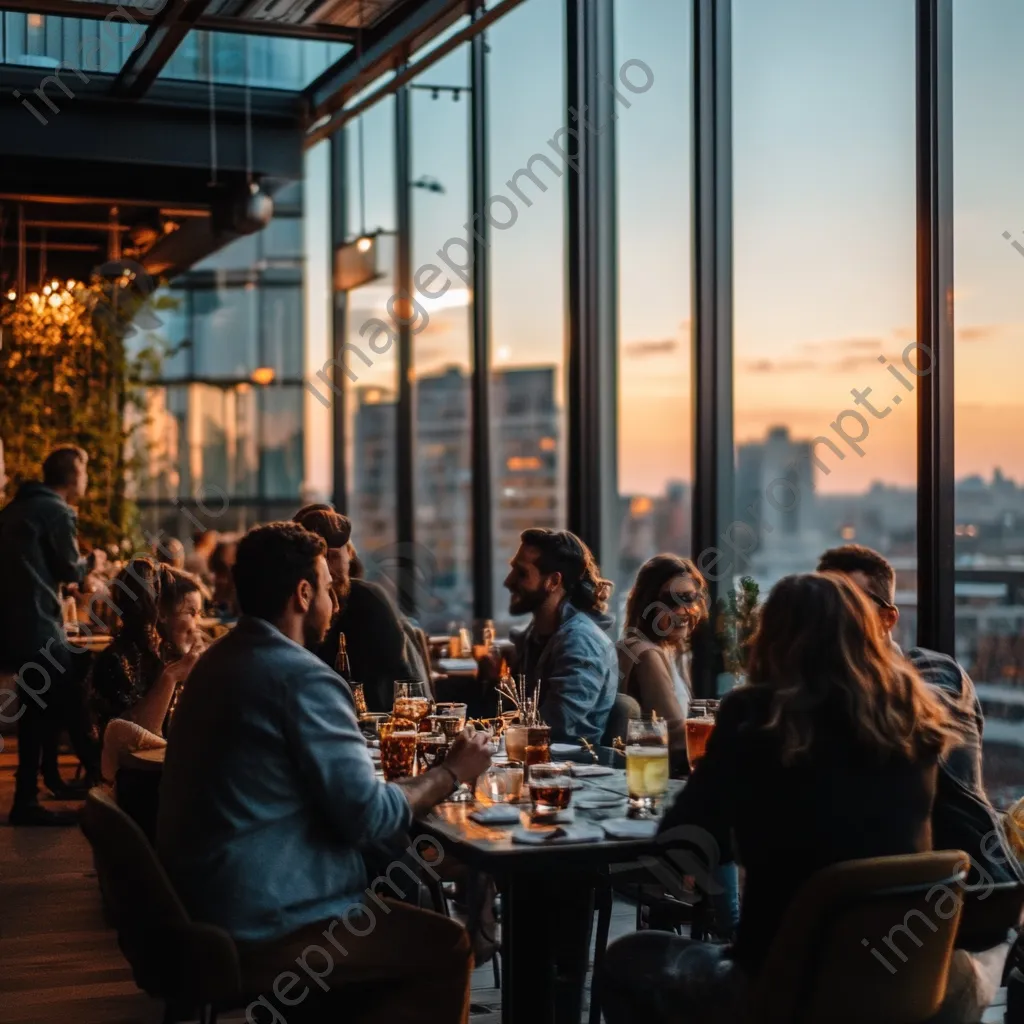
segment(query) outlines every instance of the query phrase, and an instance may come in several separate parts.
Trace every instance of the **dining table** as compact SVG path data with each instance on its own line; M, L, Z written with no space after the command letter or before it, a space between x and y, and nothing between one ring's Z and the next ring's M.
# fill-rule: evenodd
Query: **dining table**
M578 1024L581 1017L592 934L596 891L608 887L615 869L632 870L658 863L667 846L655 833L657 820L627 824L627 794L625 770L602 766L580 765L564 833L572 833L574 826L588 826L601 837L579 842L551 839L522 842L523 833L546 833L561 826L537 825L531 819L528 802L520 805L518 819L503 825L480 823L474 815L483 808L479 803L444 802L417 820L421 834L435 841L445 855L494 878L501 894L502 1024ZM662 806L670 802L685 783L673 779ZM604 833L605 827L620 837Z

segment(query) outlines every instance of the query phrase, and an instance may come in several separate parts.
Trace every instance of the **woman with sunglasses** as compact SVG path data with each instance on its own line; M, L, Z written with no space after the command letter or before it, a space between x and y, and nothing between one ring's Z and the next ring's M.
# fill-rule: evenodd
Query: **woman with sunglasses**
M674 761L686 762L685 719L691 695L689 676L689 645L693 631L708 618L705 580L692 561L675 555L661 554L648 560L640 569L627 599L625 629L618 645L619 689L639 702L645 715L655 713L670 724L670 755Z
M689 669L690 643L694 630L708 619L706 581L692 561L672 554L660 554L649 559L640 569L627 599L625 629L617 646L621 692L636 698L645 716L654 714L668 722L670 758L680 768L686 764L685 720L691 696ZM708 923L712 932L721 939L729 939L734 932L739 918L738 873L734 864L719 865L713 873L716 891L709 893L713 920ZM649 918L649 924L655 928L659 922Z

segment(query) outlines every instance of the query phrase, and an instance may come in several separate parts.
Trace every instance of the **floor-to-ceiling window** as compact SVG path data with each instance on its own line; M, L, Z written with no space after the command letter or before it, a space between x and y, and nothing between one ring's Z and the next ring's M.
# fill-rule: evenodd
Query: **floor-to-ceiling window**
M956 329L955 342L956 537L956 647L958 659L976 682L985 710L985 769L987 783L997 804L1018 796L1024 788L1024 443L1024 403L1019 386L1024 369L1024 176L1024 140L1019 129L1024 93L1024 72L1017 53L1024 33L1024 7L1012 0L987 0L982 4L958 0L954 4L954 196Z
M569 118L565 100L565 34L563 5L545 0L527 0L488 29L488 95L491 234L491 437L493 470L495 613L499 622L508 623L508 597L501 585L522 531L532 526L564 527L566 510L565 399L565 164L557 150Z
M417 318L413 323L414 475L416 556L419 572L418 617L428 631L443 632L451 621L471 623L473 610L471 475L470 286L456 273L445 280L430 281L431 271L416 273L418 268L438 266L437 254L454 235L465 237L469 211L469 46L461 46L413 81L410 88L412 257Z
M303 311L302 188L296 184L278 193L274 220L260 232L237 239L174 280L166 293L173 305L153 311L145 329L135 332L133 345L160 339L170 350L148 395L148 421L142 428L147 441L138 494L146 528L187 539L200 525L226 532L242 530L261 520L290 517L301 500L304 482L303 415L304 322ZM184 513L178 503L198 500L201 508Z
M616 4L615 57L618 67L628 60L641 60L652 70L653 85L640 101L620 111L616 122L617 162L619 355L618 368L618 471L621 520L618 564L603 566L617 584L616 606L619 611L641 563L658 552L690 553L691 452L691 154L690 119L692 10L689 0L651 0L642 4Z
M347 218L350 237L371 240L376 266L376 277L348 293L346 350L336 357L343 366L346 391L346 455L350 485L349 508L353 523L352 539L373 577L393 577L396 532L396 409L398 374L398 349L394 313L396 241L395 176L395 99L388 97L347 126Z
M916 619L916 310L914 3L889 0L734 0L733 97L734 153L734 274L736 505L733 523L722 523L723 543L737 550L737 569L768 587L785 573L813 569L821 549L852 540L880 550L896 565L902 639L913 639Z

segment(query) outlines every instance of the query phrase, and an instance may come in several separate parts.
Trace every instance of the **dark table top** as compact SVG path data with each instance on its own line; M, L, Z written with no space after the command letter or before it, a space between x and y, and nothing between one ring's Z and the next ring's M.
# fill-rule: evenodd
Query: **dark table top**
M445 802L417 821L421 831L440 842L445 850L458 856L460 860L494 874L563 870L632 861L644 855L664 852L664 843L655 837L627 839L605 839L579 843L558 843L534 845L514 842L510 836L518 825L479 824L469 816L480 804ZM573 809L573 822L578 823L593 823L627 816L625 771L617 770L611 775L579 779L574 801L582 794L613 793L622 797L620 805L590 809ZM669 805L684 783L673 780L662 807ZM522 804L519 825L532 829L527 802Z

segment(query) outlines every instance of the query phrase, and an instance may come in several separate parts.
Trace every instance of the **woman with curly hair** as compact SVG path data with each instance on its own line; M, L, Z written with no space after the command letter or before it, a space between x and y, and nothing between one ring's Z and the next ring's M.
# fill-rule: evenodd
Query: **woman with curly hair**
M203 585L193 576L144 557L132 559L112 582L110 601L116 606L121 621L112 644L97 657L90 676L91 703L104 744L103 775L110 780L116 770L116 750L137 741L156 746L148 737L161 738L181 688L204 647L198 625L203 603ZM118 723L113 736L109 736L111 722Z

